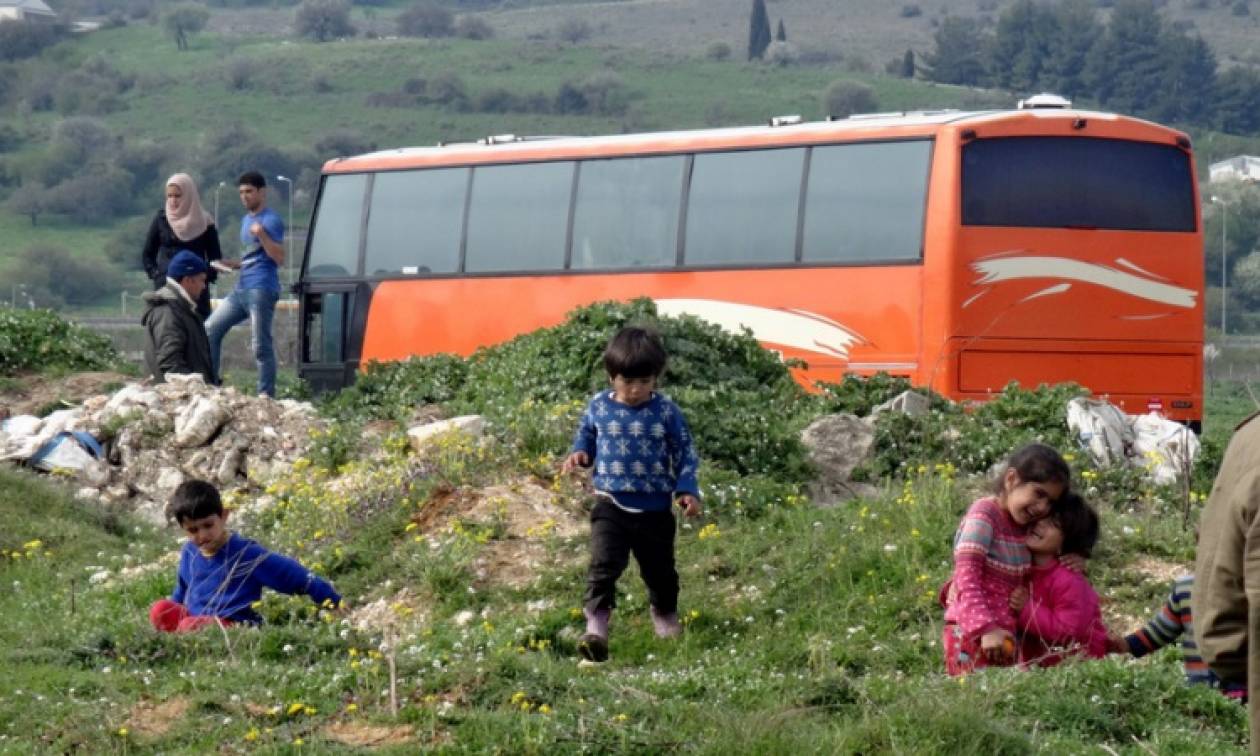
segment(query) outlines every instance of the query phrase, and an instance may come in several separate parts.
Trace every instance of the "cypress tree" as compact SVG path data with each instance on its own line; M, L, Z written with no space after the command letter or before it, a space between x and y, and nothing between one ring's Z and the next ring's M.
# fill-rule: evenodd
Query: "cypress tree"
M771 32L769 19L764 0L753 0L752 9L750 17L749 30L748 60L760 59L771 42Z
M900 73L901 77L910 79L914 78L916 70L915 58L913 50L907 49L903 57Z
M778 23L775 38L778 41L786 41L787 39L784 22L781 18Z

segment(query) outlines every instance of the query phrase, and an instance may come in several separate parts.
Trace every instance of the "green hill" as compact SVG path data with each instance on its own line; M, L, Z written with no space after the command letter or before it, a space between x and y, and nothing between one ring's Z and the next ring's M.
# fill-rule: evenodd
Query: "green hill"
M943 675L937 590L950 574L952 533L969 502L989 486L981 470L1010 446L1039 436L1068 449L1060 401L1072 387L1010 393L968 413L939 407L918 419L886 414L877 423L876 454L897 472L857 499L819 508L804 495L796 431L811 417L843 408L864 413L898 386L888 379L847 381L819 396L803 394L781 364L752 341L685 318L659 324L677 358L667 383L695 430L707 516L676 531L684 636L669 643L655 638L635 569L623 576L613 621L612 660L598 669L580 669L575 661L585 575L587 493L576 479L556 474L607 333L643 312L640 304L579 310L562 326L531 333L465 361L448 356L377 368L323 411L331 421L291 468L226 496L236 528L330 578L351 604L341 615L318 609L303 597L265 596L259 607L265 626L160 636L149 628L146 608L174 586L175 538L106 505L83 503L57 480L0 467L0 657L7 679L0 701L0 750L7 752L343 752L375 744L388 752L519 753L659 752L704 753L1231 753L1246 741L1246 710L1212 690L1186 687L1175 646L1140 661L1113 658L1034 671L990 670L959 681ZM1162 604L1171 581L1193 558L1192 527L1218 448L1211 442L1188 505L1177 488L1153 488L1132 471L1096 471L1082 455L1068 454L1080 487L1101 512L1103 536L1088 569L1112 630L1133 630ZM449 434L414 452L399 421L431 401L453 412L484 411L489 429L480 440ZM1214 394L1204 423L1209 437L1218 438L1247 408L1240 392ZM126 416L113 429L163 434L143 416Z

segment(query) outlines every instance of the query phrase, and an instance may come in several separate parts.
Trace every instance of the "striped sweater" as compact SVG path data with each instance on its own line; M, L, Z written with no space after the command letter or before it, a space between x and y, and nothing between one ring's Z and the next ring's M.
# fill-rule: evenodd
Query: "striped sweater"
M967 511L956 533L954 541L954 569L946 599L945 621L958 624L966 637L974 639L995 628L1001 628L1015 634L1015 617L1009 606L1010 595L1023 581L1030 568L1031 558L1025 542L1025 527L1017 525L995 498L987 497L975 501Z
M1125 637L1130 654L1135 657L1141 657L1172 643L1179 638L1187 681L1192 684L1205 684L1215 688L1222 688L1227 695L1245 695L1246 687L1244 683L1222 685L1220 680L1205 663L1199 653L1193 630L1191 604L1195 576L1187 574L1177 578L1163 607L1141 628Z

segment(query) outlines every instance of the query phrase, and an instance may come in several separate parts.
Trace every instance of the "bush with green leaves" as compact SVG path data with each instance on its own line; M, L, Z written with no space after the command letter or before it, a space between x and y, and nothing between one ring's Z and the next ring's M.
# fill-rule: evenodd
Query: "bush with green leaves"
M109 369L118 365L121 359L107 338L63 319L51 310L26 310L0 307L0 374L10 374L18 371L93 370Z
M960 471L985 472L1023 444L1035 441L1043 442L1063 451L1075 449L1077 444L1067 426L1065 410L1068 401L1087 392L1075 383L1025 390L1013 382L987 402L971 405L947 403L935 398L931 412L916 416L890 412L881 414L876 422L874 454L866 472L872 477L900 477L921 465L950 464Z
M443 403L453 411L485 414L501 431L533 429L519 440L524 456L539 456L550 443L560 454L572 427L561 432L556 421L573 418L572 406L608 384L601 357L609 338L622 327L636 322L656 328L662 335L670 359L660 387L684 408L702 456L710 464L744 474L757 473L788 481L803 481L810 474L798 433L814 411L813 401L793 379L786 365L748 334L736 335L694 317L659 317L651 300L641 299L626 303L599 303L574 310L562 325L525 334L507 342L479 350L465 361L446 355L371 366L358 382L325 405L326 412L337 417L406 419L419 403Z

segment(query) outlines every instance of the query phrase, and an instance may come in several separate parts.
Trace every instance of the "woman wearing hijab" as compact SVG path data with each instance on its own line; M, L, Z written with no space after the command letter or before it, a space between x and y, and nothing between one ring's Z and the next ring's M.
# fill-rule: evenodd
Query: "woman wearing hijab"
M176 173L167 180L165 190L166 201L163 208L159 210L148 231L142 257L144 269L152 281L155 291L165 285L167 267L172 257L181 250L192 250L208 264L222 258L221 249L213 218L202 208L196 186L191 177L184 173ZM197 300L197 311L204 322L211 312L208 286ZM206 281L213 282L217 272L211 265Z

